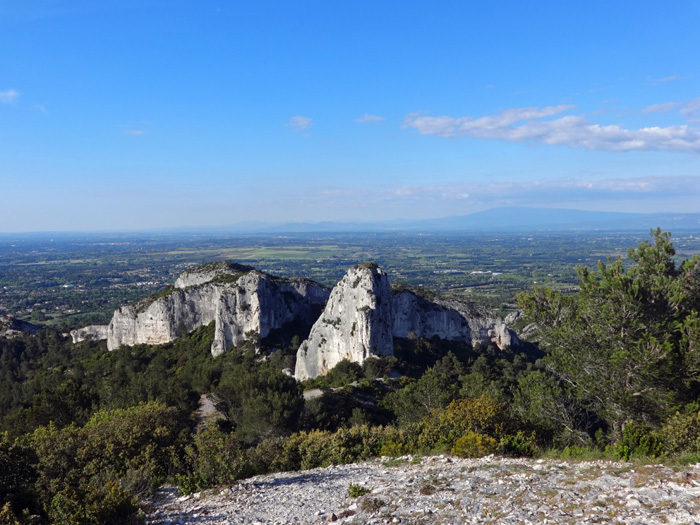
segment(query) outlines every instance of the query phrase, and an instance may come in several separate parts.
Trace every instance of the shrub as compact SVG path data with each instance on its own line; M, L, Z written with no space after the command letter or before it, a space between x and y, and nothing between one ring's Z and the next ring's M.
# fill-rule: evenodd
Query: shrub
M51 424L47 427L41 427L24 440L34 448L38 457L36 486L41 495L42 503L52 522L89 524L114 523L129 523L137 511L136 498L161 483L172 465L172 458L179 453L179 440L182 423L178 410L153 402L122 410L97 412L84 427L69 426L59 430Z
M202 430L198 430L194 438L194 443L185 447L185 455L189 468L189 474L178 476L178 485L181 493L186 494L220 484L230 483L239 478L243 467L242 454L241 449L233 433L225 433L215 425Z
M397 457L405 455L408 453L408 448L406 444L402 442L398 442L393 440L394 439L390 439L383 443L380 449L379 454L380 456Z
M523 431L519 431L515 434L509 434L502 437L498 445L500 451L503 455L517 457L531 457L535 456L537 452L536 441L536 434L533 432L527 436Z
M472 432L498 438L502 436L505 417L504 408L491 397L481 397L476 399L465 398L453 401L444 409L434 410L422 421L418 441L418 446L430 449L440 446L449 448L454 447L457 440L468 432Z
M386 505L383 499L377 498L372 498L368 497L362 500L361 507L362 511L370 513L378 512L382 507Z
M353 498L357 498L369 493L373 489L364 487L363 488L360 484L350 483L348 487L348 493L349 497Z
M497 444L496 440L488 436L474 432L469 431L457 440L451 452L454 455L464 458L469 457L476 458L485 456L495 452L497 448Z
M660 436L664 443L666 449L671 453L675 454L685 452L697 454L700 453L700 411L696 412L693 412L685 414L677 413L667 420L660 431Z
M342 428L334 433L323 431L300 432L289 437L285 442L279 455L275 457L271 466L272 470L291 470L308 469L327 466L333 464L346 464L373 458L379 456L383 445L389 441L400 442L403 438L401 433L390 427L369 427L365 425L361 425L348 428Z
M633 457L649 457L653 458L661 456L665 454L665 449L662 439L647 426L641 426L631 422L627 422L624 427L622 433L622 439L615 443L613 449L614 455L618 458L627 461Z
M37 477L35 466L37 459L35 454L31 449L8 443L9 438L0 434L0 506L4 506L1 515L12 516L14 512L19 512L25 509L37 510L34 503L36 499L33 488L33 484ZM0 518L0 523L6 523L10 518Z

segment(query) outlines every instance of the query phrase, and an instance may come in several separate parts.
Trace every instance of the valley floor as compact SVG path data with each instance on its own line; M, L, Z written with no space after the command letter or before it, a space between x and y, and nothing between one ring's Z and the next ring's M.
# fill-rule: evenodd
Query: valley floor
M147 524L164 524L317 524L331 522L347 524L399 523L408 524L514 523L624 523L628 524L693 523L700 521L700 463L677 473L663 465L643 466L605 461L583 462L500 458L491 456L479 459L461 459L448 456L375 460L369 462L254 477L228 487L180 497L175 488L163 488L153 500ZM351 483L370 490L367 494L354 499L347 493Z

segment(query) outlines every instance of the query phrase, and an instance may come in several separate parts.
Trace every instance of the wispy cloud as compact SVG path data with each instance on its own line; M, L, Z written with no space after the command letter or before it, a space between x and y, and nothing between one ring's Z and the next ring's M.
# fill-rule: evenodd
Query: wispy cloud
M700 97L691 100L687 102L684 108L678 111L688 119L688 121L693 123L700 122Z
M357 119L354 119L354 121L359 123L372 122L376 122L383 121L384 117L373 115L368 114L364 114L363 116Z
M673 81L680 79L680 76L676 75L671 75L673 76L670 76L658 78L647 77L647 79L650 83L655 84L663 83Z
M666 103L654 104L649 106L642 109L641 112L646 114L656 112L664 112L669 111L681 106L683 104L679 102L664 102Z
M0 103L8 104L13 102L19 97L19 93L12 89L4 91L0 91Z
M318 197L328 206L366 206L405 205L410 209L418 204L440 210L464 209L464 207L489 207L505 205L519 205L548 204L555 202L583 203L590 202L640 201L660 199L700 198L700 178L689 176L653 176L647 177L597 179L574 179L518 181L472 182L449 184L421 185L405 185L385 187L374 187L370 190L350 188L326 188L319 191Z
M129 135L144 135L144 131L140 130L126 130L122 133Z
M595 150L618 151L650 150L695 153L700 153L700 132L686 125L663 127L649 127L633 130L616 125L601 125L590 122L584 115L568 116L545 120L576 108L572 105L560 105L540 108L530 107L507 109L495 115L476 118L469 116L457 118L446 116L431 117L418 113L407 114L403 128L410 127L417 129L419 133L448 137L467 137L518 142L542 142L552 145L567 145L571 147ZM700 98L696 106L689 103L684 110L688 116L700 115Z
M303 131L309 129L312 125L312 118L297 115L290 118L287 124L287 126L297 131Z

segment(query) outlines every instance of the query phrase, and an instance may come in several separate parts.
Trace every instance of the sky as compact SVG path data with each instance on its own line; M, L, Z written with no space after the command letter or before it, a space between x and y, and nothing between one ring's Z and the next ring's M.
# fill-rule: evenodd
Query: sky
M405 1L41 0L0 0L0 231L112 230L231 225L251 221L361 221L432 218L467 214L498 206L527 206L637 212L699 212L700 203L700 0L648 1Z

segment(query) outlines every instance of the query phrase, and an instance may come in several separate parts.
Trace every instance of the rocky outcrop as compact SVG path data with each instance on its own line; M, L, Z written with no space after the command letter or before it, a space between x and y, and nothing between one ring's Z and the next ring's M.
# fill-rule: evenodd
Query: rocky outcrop
M178 277L174 286L133 306L123 306L116 311L108 327L92 326L71 332L74 342L90 337L97 339L106 338L109 350L125 345L166 343L201 326L215 322L215 335L211 350L214 357L245 340L269 335L270 331L291 322L314 323L309 337L298 349L295 377L301 380L324 374L344 359L359 363L371 356L393 356L393 338L419 337L430 338L434 336L473 345L493 343L501 349L519 344L517 337L502 320L458 301L437 298L403 287L392 292L386 273L374 263L366 263L352 267L330 293L325 287L306 279L282 279L232 262L216 262L188 270ZM319 312L325 303L325 308L318 318Z
M9 315L2 315L0 318L0 335L8 337L20 334L22 332L35 333L41 330L44 327L17 319L13 316Z
M123 345L146 344L163 344L210 322L215 321L215 337L212 347L212 355L217 356L224 352L227 348L253 336L266 337L270 331L292 321L311 322L327 299L329 291L324 287L306 279L282 279L233 263L203 265L201 273L196 269L188 270L177 279L174 287L136 305L121 307L116 311L108 328L107 341L110 351Z
M227 286L219 293L216 305L215 322L215 338L212 348L212 354L217 357L228 348L246 339L251 333L264 338L273 330L291 322L310 324L316 319L320 310L328 298L329 290L319 284L309 280L297 278L293 279L283 279L267 275L257 271L252 271L239 278L235 286Z
M403 338L411 337L428 338L436 335L443 339L455 341L471 341L471 331L467 318L455 309L437 303L422 297L411 291L403 289L395 292L392 297L394 313L393 336Z
M435 335L446 340L467 342L473 346L477 344L485 345L492 343L501 349L520 344L517 336L502 319L493 317L484 311L456 300L450 300L437 298L427 299L408 289L402 288L395 291L393 296L394 310L394 336L404 338L411 336L429 339Z
M295 377L299 380L316 377L326 373L344 358L361 364L367 357L393 355L393 309L390 285L386 273L373 263L366 263L352 267L333 289L327 304L321 316L313 326L308 339L302 343L297 354Z
M185 289L191 287L198 286L207 283L220 281L232 282L243 275L255 269L253 267L239 264L231 261L216 261L185 270L175 281L174 286L177 289Z
M92 340L96 341L105 340L108 338L108 325L92 325L70 331L70 335L74 344L87 340Z
M519 344L517 337L500 318L493 318L486 313L461 302L434 297L426 298L402 285L392 293L385 273L373 263L366 263L352 268L334 288L322 316L312 329L309 339L302 343L298 351L295 376L299 381L323 375L344 358L361 364L370 355L380 356L393 355L393 337L402 338L414 337L429 338L436 336L446 340L462 342L473 345L493 343L501 349Z

